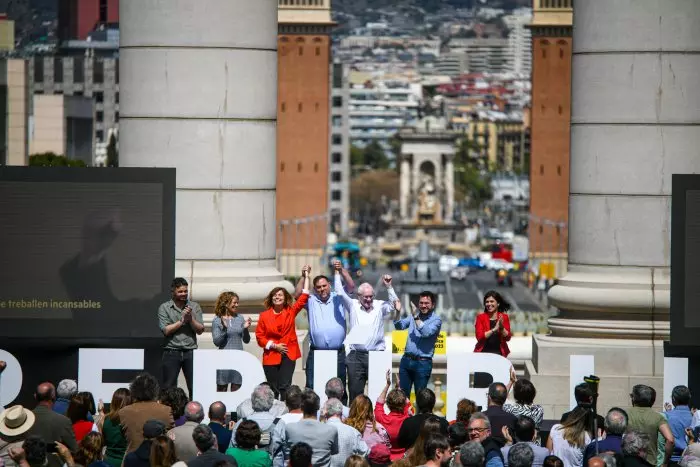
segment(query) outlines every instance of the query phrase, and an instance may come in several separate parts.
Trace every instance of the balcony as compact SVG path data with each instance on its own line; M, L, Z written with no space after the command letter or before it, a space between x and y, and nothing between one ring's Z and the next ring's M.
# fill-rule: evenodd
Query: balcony
M333 23L331 16L331 0L278 0L278 22L284 24L317 24L321 25Z

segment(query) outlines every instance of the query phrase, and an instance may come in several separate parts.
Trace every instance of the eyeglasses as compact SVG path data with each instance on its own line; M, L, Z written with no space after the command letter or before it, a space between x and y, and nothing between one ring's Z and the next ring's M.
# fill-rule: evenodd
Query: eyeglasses
M488 428L469 428L468 427L467 432L476 432L481 433L488 430Z
M369 295L365 296L362 296L363 299L373 299L374 297L374 295Z

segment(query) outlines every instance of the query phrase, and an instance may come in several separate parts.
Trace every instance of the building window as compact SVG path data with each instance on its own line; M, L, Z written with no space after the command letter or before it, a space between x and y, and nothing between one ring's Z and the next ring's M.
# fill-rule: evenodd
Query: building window
M101 85L104 81L104 61L96 59L93 63L93 82Z
M319 165L318 163L314 163L314 172L317 173L319 169Z
M544 175L544 166L542 165L540 165L540 175Z
M342 173L338 171L334 171L331 175L331 180L334 182L341 182L342 178Z
M83 57L73 57L73 83L83 83L85 80L84 65L84 61Z
M97 130L95 134L96 140L102 142L104 138L104 134L103 130Z
M333 134L332 137L332 144L337 145L343 144L342 143L342 135L337 134Z
M281 104L281 112L285 112L286 110L286 104L287 103L283 102Z
M298 48L299 54L299 56L303 56L303 46L299 46Z
M298 173L299 172L303 171L302 170L302 164L300 161L297 166Z
M331 199L334 201L341 201L342 197L342 194L340 190L332 190L331 195Z
M342 154L339 152L333 152L332 155L332 163L336 163L338 164L342 162Z
M343 103L343 101L342 96L333 96L332 101L333 107L339 108L337 107L342 107Z
M542 49L542 57L543 59L546 58L546 50L544 49Z
M541 236L543 233L543 227L541 224L539 227L539 232Z
M303 110L303 104L304 103L300 102L298 104L298 112L302 112Z
M332 126L337 127L341 127L342 125L342 116L337 116L337 115L332 117Z
M320 56L321 52L321 48L317 46L315 49L316 56Z
M119 111L115 112L114 117L115 122L119 120L119 112L117 112Z
M285 167L285 163L283 162L281 162L280 167L280 172L284 172Z
M558 111L559 115L562 115L563 111L563 109L561 105L558 106Z
M103 103L104 101L104 96L103 92L99 92L99 91L94 93L95 101L97 103Z
M119 92L116 92L115 95L115 103L118 104L119 104L119 100L120 96Z
M559 55L560 59L563 59L564 57L564 52L562 48L560 48L559 51Z
M57 83L63 83L63 63L62 58L56 57L54 59L54 82Z
M315 104L315 111L318 112L320 108L320 105L317 101Z
M37 83L42 83L44 80L44 58L41 56L35 57L34 62L34 81Z
M97 111L96 114L96 121L98 122L102 122L104 118L104 114L103 111Z
M560 177L562 172L561 170L561 166L559 164L557 167L557 173Z

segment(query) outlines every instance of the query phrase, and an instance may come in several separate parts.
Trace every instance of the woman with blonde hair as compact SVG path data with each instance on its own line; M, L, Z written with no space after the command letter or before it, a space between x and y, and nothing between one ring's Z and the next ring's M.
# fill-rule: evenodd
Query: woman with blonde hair
M168 436L162 435L156 438L152 441L149 458L150 467L170 467L177 462L177 460L174 443Z
M74 458L75 464L81 465L85 467L110 467L110 465L102 460L103 442L103 436L98 432L90 432L83 437L78 446L78 449Z
M367 445L370 451L375 444L384 444L387 448L391 447L389 436L384 426L375 420L372 401L366 395L362 394L356 397L351 403L349 410L349 415L344 423L354 428L362 434L362 439Z
M560 424L555 424L551 429L546 446L549 451L563 461L565 467L582 467L583 463L585 447L593 440L589 429L592 427L592 413L584 407L577 407L570 414L564 423Z
M256 339L259 346L263 348L263 367L267 381L274 392L283 402L286 398L286 392L291 383L297 360L301 357L296 331L295 322L296 317L306 304L309 297L309 270L304 266L302 273L304 281L302 293L295 302L289 292L284 287L276 287L269 293L264 302L266 309L260 314L258 324L256 328Z
M218 297L214 308L215 316L212 322L212 335L214 345L220 349L243 350L243 343L250 343L250 337L249 328L251 324L251 318L244 319L237 311L239 304L239 297L236 293L229 291L224 291ZM240 374L234 370L217 370L217 391L222 392L226 392L229 386L231 391L235 391L240 388L242 383Z

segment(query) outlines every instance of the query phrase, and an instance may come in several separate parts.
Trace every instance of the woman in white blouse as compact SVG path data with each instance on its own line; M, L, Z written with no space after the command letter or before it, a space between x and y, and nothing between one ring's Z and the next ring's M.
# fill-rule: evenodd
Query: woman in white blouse
M557 424L552 427L547 443L547 449L554 455L560 458L563 462L565 467L583 467L584 449L590 443L592 439L590 431L592 427L592 412L582 407L577 407L571 413L563 424Z

